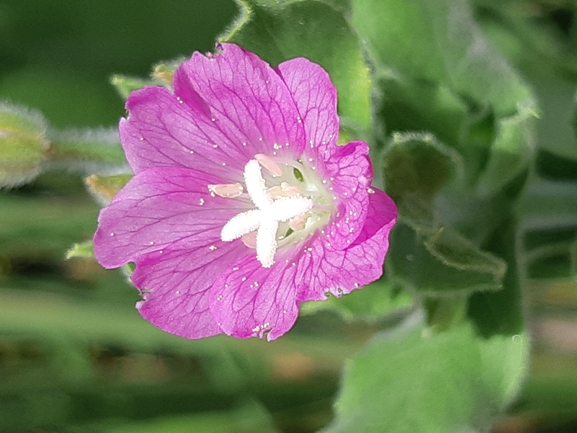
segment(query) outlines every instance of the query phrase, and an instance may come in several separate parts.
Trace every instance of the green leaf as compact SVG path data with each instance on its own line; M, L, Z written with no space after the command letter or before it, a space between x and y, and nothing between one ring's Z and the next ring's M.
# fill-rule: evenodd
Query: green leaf
M346 320L353 320L362 319L368 321L374 321L384 317L400 310L410 308L413 304L412 296L408 292L394 289L390 282L383 278L360 289L338 298L333 296L323 301L312 301L301 304L301 313L311 313L323 310L331 310L337 312Z
M347 365L341 391L336 404L336 420L323 433L357 432L368 433L387 431L398 433L416 433L486 431L501 411L505 409L517 392L527 367L528 337L524 334L512 336L498 335L487 338L480 337L470 325L465 323L446 332L432 334L420 323L413 323L389 333L384 332L376 336L364 351Z
M475 325L480 334L487 338L499 335L514 337L525 332L522 302L521 281L526 281L522 275L521 260L521 240L517 221L510 216L494 231L494 235L488 246L489 251L504 258L508 265L503 281L503 290L495 292L482 292L473 294L469 299L468 316Z
M569 255L571 258L571 274L572 276L577 278L577 239L575 239L575 240L571 245L569 248Z
M449 0L420 0L400 2L395 0L351 0L352 11L351 22L362 40L366 42L367 51L379 69L392 70L404 76L441 83L456 94L461 94L478 102L492 105L499 116L515 114L519 102L534 100L531 91L502 57L492 50L474 20L467 1L456 2Z
M45 159L49 148L49 144L45 137L47 126L46 122L40 114L12 104L0 102L0 187L13 187L32 180L41 172L41 164Z
M436 140L431 134L423 133L398 133L393 135L393 139L383 154L383 169L387 193L392 197L399 209L399 216L409 221L430 224L433 218L433 200L436 194L455 174L462 175L462 160L459 154Z
M499 258L480 249L458 233L448 228L414 228L400 221L391 233L390 249L386 264L391 277L395 281L407 289L431 296L444 296L448 294L462 294L474 291L485 290L499 290L502 286L502 280L508 265Z
M407 2L392 0L351 0L351 23L366 44L369 59L374 63L375 74L385 78L381 83L383 92L382 119L389 130L428 129L462 152L466 162L469 181L475 181L478 175L483 172L477 188L479 194L488 195L497 193L527 169L533 156L533 130L534 118L537 111L535 99L530 89L501 56L492 50L473 18L467 1L455 2L448 0L418 0ZM482 143L471 136L469 112L483 112L488 109L495 113L495 137L488 136ZM399 111L395 111L395 102L399 102Z
M501 282L507 265L498 258L483 251L449 226L448 223L456 224L451 214L463 204L452 205L448 211L439 206L447 207L446 203L438 204L437 194L450 179L462 180L463 162L459 153L437 141L431 134L397 133L383 154L386 190L397 204L401 221L391 234L391 246L387 262L387 268L396 282L411 290L436 296L449 293L457 294L480 290L497 290L501 288ZM477 231L480 225L474 224Z
M398 433L411 433L488 431L490 425L513 400L527 372L528 358L528 335L524 329L518 261L519 239L515 220L509 217L498 228L490 245L492 252L506 258L509 265L503 280L504 291L477 293L470 297L465 321L442 332L435 332L425 327L418 318L410 318L404 326L392 332L379 334L358 357L347 366L341 393L336 404L337 414L335 421L323 433L391 431Z
M519 107L519 111L514 115L499 119L496 126L496 137L491 147L491 151L488 162L477 184L478 194L487 195L499 191L523 172L527 170L534 157L535 135L534 121L537 116L535 104L531 103Z
M273 65L294 57L305 57L323 66L329 73L338 90L339 100L339 112L343 127L352 129L357 137L367 135L371 124L370 92L371 82L368 69L364 61L357 37L343 16L342 12L325 3L313 1L298 1L285 2L249 0L237 0L242 15L229 31L220 40L237 43L247 49L254 52Z
M441 141L454 148L458 148L462 138L463 129L468 117L468 108L464 101L445 87L436 83L420 80L416 80L391 74L387 74L376 83L383 95L380 107L379 116L384 119L387 130L392 132L399 131L428 131L432 133Z
M575 83L555 76L546 76L535 79L532 83L540 102L542 109L542 115L537 125L538 139L537 170L540 175L547 178L558 180L577 180L577 102L575 98Z
M564 182L540 180L530 183L518 206L520 217L519 233L522 241L523 263L529 276L533 278L548 278L567 277L575 273L575 244L577 237L577 182Z
M277 431L274 427L272 418L263 407L253 401L244 401L244 405L234 410L224 411L214 411L202 413L185 415L167 415L143 421L127 421L127 420L108 422L97 430L106 433L125 433L129 432L150 433L164 432L179 433L201 432L206 433L273 433Z

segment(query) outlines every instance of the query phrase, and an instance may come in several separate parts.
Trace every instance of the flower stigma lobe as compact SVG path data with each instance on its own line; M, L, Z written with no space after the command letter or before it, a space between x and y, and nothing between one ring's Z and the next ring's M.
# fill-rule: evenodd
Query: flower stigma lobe
M283 245L287 244L287 238L295 232L301 232L302 236L311 230L305 230L315 204L312 198L305 196L303 189L290 183L283 177L285 173L280 165L266 155L258 154L245 165L244 172L244 178L248 195L256 208L240 213L229 220L223 227L221 231L221 240L227 242L240 238L245 245L250 248L256 248L256 257L263 267L267 268L272 266L278 245L278 241L283 240ZM267 169L273 178L280 178L278 184L268 189L261 170L261 166ZM325 218L314 218L316 222ZM300 182L292 176L294 181Z

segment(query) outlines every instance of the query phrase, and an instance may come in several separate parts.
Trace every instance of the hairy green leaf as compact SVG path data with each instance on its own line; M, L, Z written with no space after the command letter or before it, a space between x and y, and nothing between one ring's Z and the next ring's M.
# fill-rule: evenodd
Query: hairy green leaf
M482 337L476 333L473 327L466 323L442 333L431 333L419 323L376 336L366 349L349 363L346 369L341 392L336 404L336 420L323 433L357 432L368 433L387 431L398 433L416 433L484 431L508 405L516 393L526 370L526 359L528 340L526 335Z
M433 201L436 194L454 175L462 176L462 159L457 152L437 141L431 134L423 133L396 133L383 155L383 170L387 192L397 204L401 218L416 223L431 224L434 217L433 213Z
M502 286L502 279L507 268L506 263L499 258L480 249L458 233L448 228L415 228L400 222L391 233L391 244L390 251L386 264L392 278L404 287L417 292L431 296L443 296L449 294L462 294L482 290L499 290Z

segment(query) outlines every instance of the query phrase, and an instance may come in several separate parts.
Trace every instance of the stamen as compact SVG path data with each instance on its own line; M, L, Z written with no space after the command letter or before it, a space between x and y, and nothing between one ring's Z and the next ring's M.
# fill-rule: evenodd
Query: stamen
M289 196L300 195L303 191L301 190L303 189L298 186L293 185L286 182L282 182L281 185L281 189Z
M277 198L285 197L285 195L280 186L273 186L267 190L268 195L274 199L279 199Z
M252 249L256 249L256 245L257 233L258 232L254 231L253 232L246 234L241 237L241 241L243 242L245 246Z
M280 177L283 173L282 169L276 162L266 155L262 154L256 154L255 159L275 177Z
M244 188L240 183L236 183L232 184L222 184L208 185L209 191L221 197L226 198L233 198L242 195Z
M272 187L267 190L268 194L274 199L277 199L283 197L294 197L298 196L303 192L302 189L297 186L292 185L286 182L282 182L280 187L276 186Z
M302 214L295 217L290 220L289 221L289 225L290 229L291 229L296 232L296 231L303 230L306 226L307 220L311 215L310 211L306 213Z

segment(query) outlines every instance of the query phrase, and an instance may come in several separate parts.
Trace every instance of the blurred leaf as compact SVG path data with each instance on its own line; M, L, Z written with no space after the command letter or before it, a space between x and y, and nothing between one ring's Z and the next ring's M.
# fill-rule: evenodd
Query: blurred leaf
M338 108L343 127L353 129L357 139L368 135L371 122L370 94L371 80L356 36L341 12L325 3L313 1L276 2L263 0L236 0L241 11L241 15L231 29L220 39L240 44L248 50L255 52L273 65L295 57L305 57L327 69L338 90L339 98Z
M575 24L571 17L575 10L573 3L553 0L535 0L531 2L519 2L515 0L498 1L492 0L475 0L476 11L475 17L487 36L495 46L529 75L539 74L545 71L575 79L577 75L577 53L575 49Z
M542 74L532 81L542 108L543 113L537 125L538 141L537 169L540 176L553 180L568 180L577 181L577 116L576 79L571 81L547 74Z
M81 127L95 127L103 124L107 125L116 124L123 111L123 107L114 91L107 82L108 73L95 77L91 72L91 66L87 66L80 75L76 70L56 66L54 62L48 63L44 66L31 62L26 62L26 67L17 69L10 73L3 74L0 89L2 96L14 101L20 101L41 111L53 127L60 128L69 127L73 125ZM91 63L92 67L94 63L93 57Z
M437 192L452 178L462 179L463 167L462 159L456 151L440 143L429 133L394 134L393 140L384 153L384 173L386 189L397 204L401 221L391 234L391 247L387 261L387 268L391 273L391 277L405 288L425 294L437 296L448 293L465 293L477 290L498 290L501 286L501 281L506 269L506 263L494 256L482 251L475 245L446 224L453 221L439 221L439 217L452 218L434 209ZM460 207L452 206L448 212L453 213Z
M379 116L384 120L387 130L392 133L399 131L428 131L435 135L439 140L454 148L458 148L462 138L463 128L468 116L468 108L464 101L444 86L428 81L412 79L408 77L400 77L395 74L386 74L377 83L378 88L383 94Z
M577 239L575 239L575 240L571 245L569 248L569 252L571 259L571 275L576 278L577 278Z
M565 181L577 181L577 159L557 155L557 154L549 152L545 150L540 150L537 155L537 159L536 164L539 175L545 178L554 180ZM547 140L551 142L555 140Z
M280 367L273 365L283 356L300 353L322 367L321 372L337 372L344 357L352 355L359 347L359 342L341 339L329 340L323 336L313 335L309 336L296 334L283 339L272 351L266 341L256 339L240 340L224 336L193 341L168 334L156 328L140 317L134 306L124 302L116 305L106 302L97 302L36 291L21 291L8 287L0 291L0 328L5 333L12 333L47 340L55 338L95 344L116 345L133 351L155 353L160 350L166 353L199 355L205 364L203 369L209 376L213 384L236 384L241 373L245 382L262 383L270 372L262 367L266 364L272 369ZM236 367L232 368L226 360L227 355L236 359ZM48 382L54 378L45 378ZM239 373L239 364L242 368Z
M408 292L399 290L394 290L389 282L383 276L383 278L360 289L338 298L330 295L327 300L321 301L306 302L301 305L301 313L306 314L324 310L331 310L341 314L344 319L349 320L356 320L361 319L369 321L375 321L400 310L410 308L413 304L412 296Z
M80 239L86 239L94 232L96 223L95 218L99 207L85 199L65 199L48 195L38 198L5 195L0 197L0 243L2 254L33 257L44 256L50 259L61 258L68 247Z
M518 206L520 217L519 231L522 238L523 263L529 275L534 278L550 278L567 277L575 273L575 258L573 250L577 235L577 182L566 182L542 180L538 180L530 183Z
M532 130L536 107L536 103L530 89L500 55L493 51L476 24L466 1L454 2L447 0L419 0L408 2L400 2L393 0L352 0L350 22L366 45L369 59L375 63L375 75L384 77L382 119L389 130L420 129L428 128L464 154L469 181L476 180L477 174L484 171L479 181L478 192L484 195L495 194L527 169L533 155ZM482 112L489 107L495 114L495 139L489 135L482 141L470 136L468 128L474 125L468 118L469 111ZM399 111L395 112L395 101L400 101ZM420 102L413 93L424 98ZM387 101L387 94L392 96L392 101ZM409 89L410 85L416 87L418 91ZM454 115L454 123L449 122Z
M474 431L484 431L509 404L517 391L526 370L526 357L528 342L527 335L505 336L496 335L486 339L478 335L469 324L462 324L445 332L431 334L420 324L413 323L391 332L378 334L362 353L353 359L347 366L341 391L336 404L337 418L328 428L324 429L324 433L350 432L371 433L378 431L389 431L397 433L416 433Z
M46 156L49 146L46 136L47 124L40 114L12 104L0 102L0 187L13 187L32 180L41 172L41 164Z
M570 432L575 431L577 424L577 384L575 380L574 370L575 360L568 361L568 371L561 375L559 371L560 366L559 359L561 355L556 352L555 356L548 355L551 367L555 369L554 374L536 374L528 378L523 394L511 410L516 418L526 417L528 425L534 425L537 420L540 429L549 432Z
M456 232L448 228L415 229L401 222L394 229L391 234L391 245L386 265L392 279L406 288L430 296L444 296L448 294L465 294L473 291L486 290L499 290L502 286L502 280L508 265L496 256L481 250L465 238Z
M383 169L387 193L392 197L399 209L399 215L404 219L414 223L431 224L434 218L433 201L435 195L447 182L453 175L462 175L462 160L459 154L436 140L431 134L423 133L396 133L383 155Z
M496 122L496 137L492 144L489 158L486 166L477 184L477 189L481 195L487 195L499 191L523 172L527 170L534 156L535 142L535 118L537 117L535 104L531 103L524 105L518 105L518 111L515 115L501 118Z
M128 182L132 177L133 175L125 174L106 176L101 176L94 174L85 179L85 183L88 190L99 203L104 206L110 203L114 197Z
M351 23L365 42L369 54L379 69L392 69L403 76L441 83L456 94L462 94L480 103L491 104L499 116L515 114L519 103L534 100L531 92L518 76L496 52L491 49L473 18L467 2L455 2L448 0L422 0L407 2L399 2L395 0L352 0Z
M13 395L0 395L0 428L4 431L25 431L38 426L43 426L66 425L66 419L70 417L73 406L70 396L63 392L58 390L51 392L40 392L22 392L16 397Z
M497 335L513 337L526 332L524 324L521 281L525 281L521 268L522 254L521 240L518 223L515 218L510 216L495 230L492 238L488 243L487 250L503 258L507 264L507 271L503 279L503 290L494 292L488 291L475 293L469 299L468 310L467 314L480 334L487 338Z
M254 402L248 401L240 408L230 411L216 411L191 415L165 416L150 420L135 422L113 422L103 423L100 427L99 432L106 433L156 433L160 432L181 433L201 432L206 433L273 433L277 431L274 427L271 417L263 407Z

